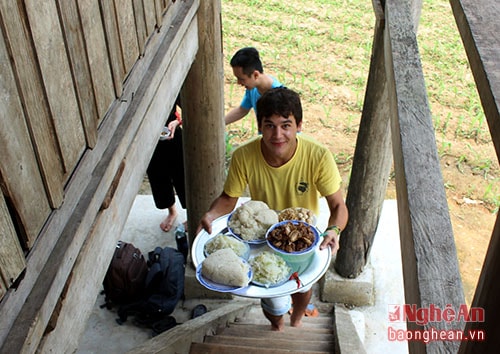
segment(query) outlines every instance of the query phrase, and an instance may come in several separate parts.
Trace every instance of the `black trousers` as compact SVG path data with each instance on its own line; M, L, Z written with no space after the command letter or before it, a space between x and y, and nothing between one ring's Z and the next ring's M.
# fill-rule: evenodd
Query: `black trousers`
M176 193L183 208L186 208L185 192L184 169L183 151L182 142L182 128L178 127L172 140L164 140L158 142L147 169L147 173L155 204L158 209L163 209L171 207L175 202L175 195Z

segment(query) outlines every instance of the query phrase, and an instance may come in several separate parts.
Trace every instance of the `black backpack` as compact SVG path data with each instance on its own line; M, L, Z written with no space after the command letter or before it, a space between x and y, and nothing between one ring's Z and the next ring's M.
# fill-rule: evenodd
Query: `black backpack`
M128 316L135 316L134 324L142 327L155 328L155 324L161 323L161 321L170 318L170 314L174 311L177 304L184 294L184 281L185 271L184 258L183 254L174 248L168 247L163 248L157 247L152 251L148 253L148 262L149 270L146 277L145 284L145 294L143 298L137 302L120 306L118 310L118 316L117 323L122 324L127 320Z
M118 242L103 282L105 298L105 304L100 307L110 308L114 305L121 305L137 301L144 296L145 288L145 282L148 271L147 263L140 250L130 243L119 241Z

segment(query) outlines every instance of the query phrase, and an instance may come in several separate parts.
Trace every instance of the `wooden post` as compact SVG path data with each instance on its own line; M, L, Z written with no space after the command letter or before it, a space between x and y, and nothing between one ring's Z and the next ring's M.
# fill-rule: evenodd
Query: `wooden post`
M223 63L221 23L221 5L220 0L206 0L200 2L198 13L198 29L199 47L197 55L185 81L181 96L183 104L183 127L187 209L189 236L190 245L195 237L195 231L203 214L207 211L213 200L221 193L224 180L224 157L225 149L224 132L225 126L223 120L224 111L223 100Z
M376 6L375 11L377 18L374 37L371 62L364 103L360 126L358 134L348 192L346 202L350 215L348 224L340 239L340 245L335 264L335 268L339 275L349 278L355 278L362 272L367 261L379 220L385 196L392 158L387 89L384 61L384 36L385 22L382 9Z
M498 59L500 52L500 38L497 34L500 29L498 18L500 14L500 7L496 0L487 0L479 2L468 0L451 0L450 2L471 68L489 127L492 140L498 158L500 158L500 65ZM500 304L498 300L500 296L500 288L497 275L500 270L500 220L498 215L472 303L472 307L484 308L485 315L484 322L478 322L474 321L466 323L464 335L471 337L473 333L476 340L463 341L459 349L459 354L472 353L485 353L496 352L500 344L500 338L497 334L500 326ZM484 333L485 339L481 337Z
M416 35L408 3L395 0L386 0L385 59L391 123L391 129L397 196L399 232L400 233L404 286L405 303L423 309L451 309L458 312L464 303L464 297L453 233L436 144L435 136L419 54ZM420 323L407 318L407 329L424 333L454 333L449 331L463 330L464 324L464 316L457 316L449 321L435 317L433 321ZM428 342L412 340L408 341L409 353L457 353L460 341L438 340Z

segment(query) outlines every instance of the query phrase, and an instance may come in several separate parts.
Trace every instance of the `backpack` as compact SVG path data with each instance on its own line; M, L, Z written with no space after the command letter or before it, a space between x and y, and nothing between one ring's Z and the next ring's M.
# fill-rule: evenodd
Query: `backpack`
M105 304L100 307L106 306L109 310L115 304L119 305L134 302L138 300L144 296L145 286L145 282L148 270L147 262L140 250L130 243L119 241L118 242L103 282L105 298Z
M123 305L118 309L118 317L117 322L122 325L127 319L131 315L135 316L134 324L143 327L154 328L155 324L159 323L167 318L174 311L177 304L184 294L184 285L185 267L183 254L175 248L169 247L162 248L157 246L153 251L149 252L148 257L148 262L149 270L146 277L144 297L135 303Z

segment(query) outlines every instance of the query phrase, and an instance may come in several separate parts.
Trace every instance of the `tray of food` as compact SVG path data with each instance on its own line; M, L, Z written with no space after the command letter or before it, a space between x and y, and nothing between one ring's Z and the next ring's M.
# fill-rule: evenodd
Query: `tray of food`
M279 212L274 211L276 218L268 212L268 216L261 219L270 224L256 228L253 233L253 239L245 239L245 230L238 229L240 236L228 225L238 208L230 214L225 215L213 221L211 234L203 230L195 237L191 250L193 264L197 270L197 278L200 283L211 290L223 292L229 292L239 296L254 298L274 297L291 294L318 281L326 273L331 261L331 249L319 250L320 236L314 225L309 224L305 221L316 222L313 216L309 215L305 218L292 221L279 219ZM279 251L265 240L269 233L279 231L283 233L289 232L288 228L304 227L303 223L314 230L314 235L317 239L306 246L301 250L297 250L297 257L303 257L304 252L310 254L306 262L300 259L300 267L296 263L295 256L280 258ZM215 273L223 277L216 280L203 276L203 263L211 254L218 252L218 248L230 248L231 254L223 257L219 254L217 258L218 266L222 267L229 262L225 257L236 257L249 267L240 271L239 278L246 280L241 283L232 285L222 284L230 281L223 276L228 272L221 269ZM232 271L238 267L232 267Z

